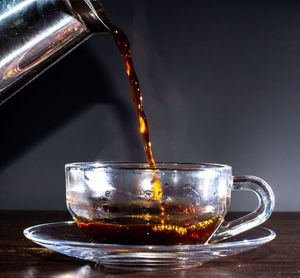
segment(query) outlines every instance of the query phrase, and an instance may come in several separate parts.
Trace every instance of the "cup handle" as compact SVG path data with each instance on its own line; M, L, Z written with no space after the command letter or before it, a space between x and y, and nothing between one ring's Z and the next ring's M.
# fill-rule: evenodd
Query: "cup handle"
M261 224L266 221L271 214L274 208L275 200L273 192L271 188L265 181L260 178L253 176L238 176L233 178L233 190L242 191L250 191L255 192L259 200L258 208L254 211L248 214L230 222L224 222L210 240L210 243L218 242L236 235L253 228Z

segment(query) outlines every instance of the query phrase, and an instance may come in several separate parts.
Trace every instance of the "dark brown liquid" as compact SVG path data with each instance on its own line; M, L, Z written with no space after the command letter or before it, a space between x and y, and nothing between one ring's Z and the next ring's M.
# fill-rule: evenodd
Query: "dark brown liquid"
M125 225L113 224L102 222L95 222L87 223L79 222L78 225L91 241L95 242L119 244L138 245L144 244L151 245L162 245L185 244L202 244L207 242L207 241L220 224L223 218L219 217L216 217L211 219L203 221L190 225L183 226L164 224L135 224Z
M111 32L114 38L115 42L118 47L120 53L124 60L127 73L130 85L132 97L136 108L139 120L140 128L140 132L143 138L143 144L149 166L152 168L157 168L153 157L150 139L149 132L148 124L146 116L143 110L142 94L138 78L134 68L133 62L131 56L131 51L129 41L126 35L120 29L116 27L112 27Z

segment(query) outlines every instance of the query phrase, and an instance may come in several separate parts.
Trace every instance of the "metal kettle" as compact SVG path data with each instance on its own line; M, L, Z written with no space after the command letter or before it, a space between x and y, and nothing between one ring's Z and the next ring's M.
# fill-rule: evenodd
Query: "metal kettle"
M0 5L0 105L20 89L77 46L95 32L109 32L111 25L110 21L98 0L2 0Z

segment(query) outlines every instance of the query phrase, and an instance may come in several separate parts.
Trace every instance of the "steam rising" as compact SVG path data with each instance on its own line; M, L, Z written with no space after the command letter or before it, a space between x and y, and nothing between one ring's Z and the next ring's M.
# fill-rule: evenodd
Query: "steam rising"
M144 1L138 1L135 7L132 29L132 39L133 57L142 88L145 105L145 112L149 120L149 128L152 144L154 156L155 160L180 160L180 157L183 156L183 147L185 143L188 120L187 113L187 107L184 97L184 92L172 77L170 73L167 65L163 63L162 55L155 46L155 37L152 36L151 24L147 20L145 12L146 9Z

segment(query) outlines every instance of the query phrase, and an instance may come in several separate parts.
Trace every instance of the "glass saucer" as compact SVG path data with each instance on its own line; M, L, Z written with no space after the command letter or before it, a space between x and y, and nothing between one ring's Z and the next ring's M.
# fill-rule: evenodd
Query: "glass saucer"
M247 251L262 245L274 239L276 235L274 231L264 227L257 227L237 236L215 244L195 245L129 245L111 244L91 243L82 235L74 221L60 222L37 225L24 230L24 235L34 242L50 249L69 256L81 259L95 262L103 266L111 268L119 268L131 270L136 270L140 268L142 270L167 269L186 269L199 266L205 262L223 257L231 256L243 252Z

